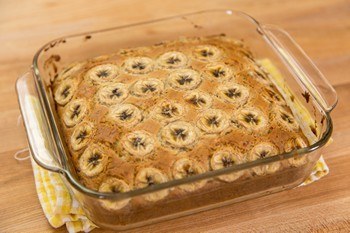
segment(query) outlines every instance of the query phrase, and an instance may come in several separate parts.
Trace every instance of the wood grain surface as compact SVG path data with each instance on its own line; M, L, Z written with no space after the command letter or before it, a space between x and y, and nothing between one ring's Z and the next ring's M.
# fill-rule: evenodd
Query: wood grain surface
M42 211L36 194L30 161L17 162L13 157L15 152L26 147L26 136L22 126L17 126L19 111L14 88L15 80L30 68L33 55L44 43L59 36L99 29L172 15L206 9L219 8L239 9L252 15L262 22L278 25L287 30L311 57L334 86L339 96L339 104L332 114L334 122L334 142L323 152L331 171L327 177L311 185L189 216L137 229L130 232L350 232L350 17L350 2L346 0L313 0L291 1L269 0L259 1L247 0L243 1L227 0L206 1L202 0L180 0L130 1L126 0L106 1L73 1L69 0L53 1L30 0L32 1L10 0L0 2L0 232L65 232L66 228L54 229L48 224ZM104 232L99 229L93 232Z

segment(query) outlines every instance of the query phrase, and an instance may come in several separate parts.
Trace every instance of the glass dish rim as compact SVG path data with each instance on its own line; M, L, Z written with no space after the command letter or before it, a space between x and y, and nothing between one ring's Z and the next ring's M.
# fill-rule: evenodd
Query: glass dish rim
M176 180L171 180L164 183L152 185L152 186L144 188L132 190L124 193L106 193L97 191L86 187L67 169L62 167L59 167L57 172L63 175L71 185L79 191L91 197L102 199L106 199L119 200L138 196L165 189L172 188L181 185L206 179L212 179L219 176L253 167L283 160L291 158L297 154L301 156L314 151L320 148L326 144L330 138L333 130L333 124L329 112L322 110L327 124L326 129L321 138L314 143L306 147L291 151L287 153L283 153L273 156L239 164L219 170L209 171L196 175ZM53 114L47 106L47 104L43 98L44 91L43 84L38 66L38 61L39 57L44 50L53 43L60 40L106 32L126 28L130 28L143 25L148 25L181 18L187 16L191 16L209 13L221 12L229 15L235 13L245 18L255 25L263 36L268 37L264 32L263 26L255 19L251 16L243 12L234 10L222 9L214 9L210 10L204 10L167 17L146 21L98 30L69 35L52 40L39 49L34 56L32 66L32 71L37 91L40 99L40 103L45 113L47 119L55 122ZM46 169L47 169L46 165L35 159L35 155L33 157L37 164ZM49 123L51 130L53 126ZM59 153L60 158L64 157Z

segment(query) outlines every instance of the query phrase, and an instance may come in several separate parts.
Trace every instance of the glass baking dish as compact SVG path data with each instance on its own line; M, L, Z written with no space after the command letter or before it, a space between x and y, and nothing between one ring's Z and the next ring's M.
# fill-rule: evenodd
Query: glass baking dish
M330 113L337 103L337 96L333 88L303 51L286 32L274 26L260 24L253 18L243 12L228 10L211 10L182 15L156 20L60 38L47 43L35 54L30 71L18 79L16 86L21 111L32 156L38 165L50 171L59 173L72 194L81 204L90 220L99 226L116 230L124 230L163 220L169 219L284 190L298 186L308 177L321 155L322 149L330 138L333 129ZM103 55L115 52L119 49L151 45L167 40L173 40L182 37L195 37L221 34L243 40L251 49L257 59L268 59L279 72L283 78L272 80L289 105L299 122L304 133L309 138L310 146L285 153L193 176L123 193L102 193L83 186L79 181L60 131L51 89L52 81L66 65L95 57L103 60ZM280 162L284 168L274 173L261 176L254 176L252 170L265 166ZM183 186L202 181L207 180L207 188L198 191L179 194L176 190ZM106 210L103 206L104 201L119 203L126 200L130 201L127 207L119 210ZM151 192L170 192L166 198L156 202L143 202ZM239 172L245 172L244 178L231 182L220 182L218 177ZM303 158L308 162L301 166L288 166L288 160L296 157Z

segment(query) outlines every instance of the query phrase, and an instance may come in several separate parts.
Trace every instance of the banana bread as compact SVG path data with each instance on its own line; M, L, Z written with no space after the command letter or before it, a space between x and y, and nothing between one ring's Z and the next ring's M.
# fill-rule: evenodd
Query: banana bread
M60 119L61 127L73 162L80 180L86 187L103 192L124 192L194 175L278 154L309 145L307 140L282 96L271 82L269 73L255 60L251 51L240 41L222 35L210 37L186 38L161 43L147 47L124 49L112 54L95 58L66 67L53 82L53 90L57 113ZM217 181L222 183L237 182L247 176L267 176L285 168L280 162L253 168L250 175L243 171L220 176ZM206 188L206 181L179 186L176 190L166 190L145 195L144 202L154 203L166 198L170 192L189 193ZM108 209L119 210L129 205L130 199L117 202L102 201L102 207ZM306 164L306 158L296 158L288 160L288 167L296 167Z

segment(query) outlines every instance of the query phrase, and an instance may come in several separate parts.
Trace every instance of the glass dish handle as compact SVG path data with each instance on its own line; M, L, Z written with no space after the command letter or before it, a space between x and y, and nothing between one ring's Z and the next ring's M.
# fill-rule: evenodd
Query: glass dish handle
M37 92L35 82L31 72L27 72L22 76L18 78L16 84L16 88L19 105L21 112L25 128L27 135L29 147L31 154L36 163L42 167L50 171L64 173L64 169L60 166L56 155L57 151L50 133L51 132L48 123L45 119L45 114L41 105L38 93Z
M263 25L261 28L266 38L270 43L279 53L282 58L293 70L299 80L303 85L323 108L327 112L332 111L336 105L338 100L336 92L332 86L316 66L302 49L292 38L287 32L273 25Z

